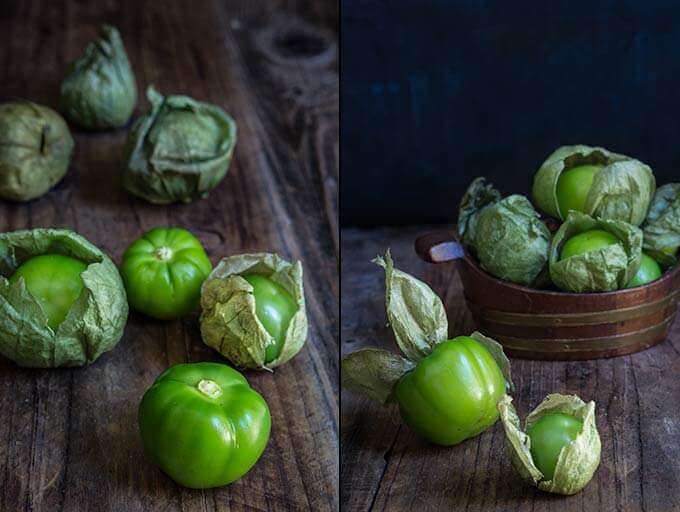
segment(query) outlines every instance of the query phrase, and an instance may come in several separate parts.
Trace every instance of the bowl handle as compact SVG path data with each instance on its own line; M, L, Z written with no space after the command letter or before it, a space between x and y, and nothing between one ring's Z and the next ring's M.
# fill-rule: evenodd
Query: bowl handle
M434 231L422 235L417 238L415 242L415 249L420 258L429 263L443 263L462 258L466 255L463 246L456 240L451 232L445 231Z

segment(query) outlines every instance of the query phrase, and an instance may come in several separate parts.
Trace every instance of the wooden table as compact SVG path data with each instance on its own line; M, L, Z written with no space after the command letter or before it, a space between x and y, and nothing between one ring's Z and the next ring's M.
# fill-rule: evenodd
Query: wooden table
M307 346L289 363L272 373L246 372L247 379L268 401L272 414L273 434L264 455L248 475L228 487L204 491L184 490L145 459L137 429L137 407L144 391L164 368L176 363L223 359L201 342L196 315L170 322L156 322L132 312L122 341L88 368L44 370L23 369L6 360L0 360L0 511L283 510L331 510L337 508L338 383L337 343L338 321L338 243L337 214L338 144L337 3L233 0L81 2L58 0L4 2L0 22L0 101L23 97L54 107L66 63L80 54L104 21L119 27L141 91L135 117L149 109L143 91L153 82L164 93L183 93L220 105L239 122L239 138L229 175L208 198L189 205L155 207L131 196L121 187L121 150L128 130L89 134L74 130L76 147L66 179L44 197L26 204L0 203L0 230L5 231L35 227L66 227L78 231L119 262L126 245L152 227L174 225L189 228L202 240L214 264L223 256L245 252L272 251L303 262L310 329Z
M541 511L632 511L663 512L680 511L680 322L676 321L668 340L646 351L630 356L581 362L545 362L513 359L514 400L522 419L550 392L575 393L587 400L595 400L598 427L602 443L602 460L595 477L583 491L573 497L560 497L544 493L523 483L512 467L506 452L503 428L499 423L477 437L450 448L437 447L420 440L401 422L395 407L385 408L359 395L346 391L341 393L341 501L347 510ZM443 298L448 313L450 334L469 334L475 327L466 307L460 282L452 264L433 266L420 262L413 249L413 240L428 227L371 230L347 229L342 232L341 340L343 354L369 345L398 350L386 322L384 303L384 271L369 261L390 247L397 267L426 281Z

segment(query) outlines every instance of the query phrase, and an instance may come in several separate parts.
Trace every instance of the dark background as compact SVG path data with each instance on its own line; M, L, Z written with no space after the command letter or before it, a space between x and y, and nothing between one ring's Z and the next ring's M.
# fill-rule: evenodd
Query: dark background
M680 180L680 4L668 0L616 2L538 2L413 0L343 0L342 7L341 223L345 226L454 221L461 194L474 176L485 175L505 193L529 193L531 178L546 156L560 145L579 143L597 145L638 158L653 167L658 184Z

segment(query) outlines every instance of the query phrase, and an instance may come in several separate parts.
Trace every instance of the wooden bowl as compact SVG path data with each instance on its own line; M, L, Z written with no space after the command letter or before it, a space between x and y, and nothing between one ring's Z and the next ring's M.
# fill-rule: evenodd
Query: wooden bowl
M637 352L653 346L665 339L675 318L680 297L680 264L668 271L659 279L641 287L602 293L573 293L534 289L496 279L482 270L450 232L432 232L419 237L415 242L416 251L423 260L434 263L454 261L463 284L466 302L480 331L502 343L508 355L521 358L551 360L581 360L610 357Z

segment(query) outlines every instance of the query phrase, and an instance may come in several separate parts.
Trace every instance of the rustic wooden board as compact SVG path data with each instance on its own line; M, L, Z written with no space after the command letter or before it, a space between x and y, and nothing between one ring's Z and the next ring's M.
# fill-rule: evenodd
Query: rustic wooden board
M385 408L349 391L341 392L341 502L347 510L390 510L543 511L631 511L662 512L680 510L680 324L676 321L666 341L646 351L629 356L580 362L553 362L512 359L513 379L517 387L514 397L522 418L550 392L575 393L587 400L595 400L598 427L602 442L602 461L594 479L581 493L571 497L558 497L544 493L524 484L512 467L505 450L503 427L498 423L481 435L452 448L437 447L420 440L401 423L396 408ZM386 324L383 271L369 261L390 246L396 266L427 281L445 301L451 334L467 334L475 328L465 305L461 284L452 264L429 265L419 260L413 248L414 238L428 228L411 227L374 230L347 229L342 231L341 349L343 354L365 346L377 346L397 350Z
M157 322L132 313L122 342L87 369L25 370L6 360L0 360L0 507L1 511L282 510L333 510L338 504L338 405L337 401L338 263L337 196L338 144L337 3L294 1L119 1L97 2L38 0L4 3L0 23L0 100L22 97L53 106L66 62L76 57L105 21L120 28L141 90L152 83L165 93L185 93L223 106L239 123L239 139L229 175L209 198L189 205L156 207L130 196L121 188L121 151L127 130L104 133L75 132L76 150L67 177L46 196L27 204L0 203L0 231L53 225L75 229L119 261L127 244L153 226L174 225L190 228L204 243L214 264L224 255L267 250L303 261L310 328L308 344L296 358L272 374L247 372L249 382L265 396L272 411L273 435L262 459L246 477L225 488L196 492L179 487L145 459L137 430L136 411L143 392L166 366L187 361L222 360L201 342L196 315L179 321ZM149 108L142 95L135 116Z

